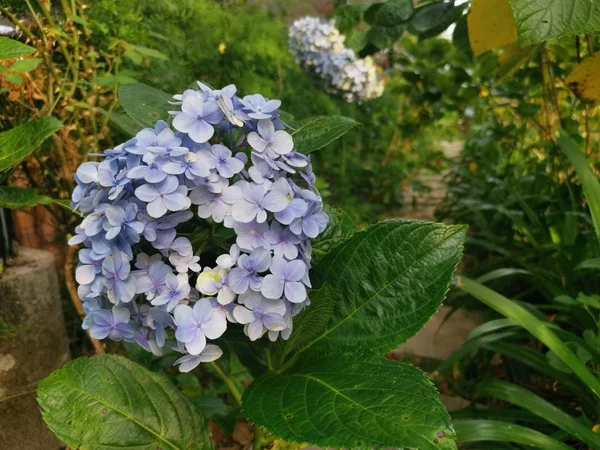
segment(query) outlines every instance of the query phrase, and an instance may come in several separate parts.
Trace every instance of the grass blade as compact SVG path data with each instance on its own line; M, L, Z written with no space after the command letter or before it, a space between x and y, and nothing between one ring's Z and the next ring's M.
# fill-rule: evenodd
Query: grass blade
M499 380L486 380L479 384L476 391L476 397L491 397L503 400L530 411L535 414L560 428L572 436L584 442L593 448L600 448L600 434L596 433L577 420L550 403L526 389L511 383Z
M454 427L458 437L457 442L461 444L472 442L491 441L495 441L510 442L523 445L527 445L537 449L546 450L572 450L572 448L562 443L539 432L519 425L499 421L485 420L467 420L454 422Z
M597 178L592 171L586 159L585 155L574 140L565 132L562 130L557 140L558 146L567 157L573 166L578 176L588 203L597 237L600 239L600 184Z
M486 287L472 280L461 276L458 280L457 284L461 289L506 317L512 319L528 331L545 345L574 372L576 376L582 380L592 391L596 396L600 397L600 382L579 359L551 329L547 324L537 318L524 308L517 303Z

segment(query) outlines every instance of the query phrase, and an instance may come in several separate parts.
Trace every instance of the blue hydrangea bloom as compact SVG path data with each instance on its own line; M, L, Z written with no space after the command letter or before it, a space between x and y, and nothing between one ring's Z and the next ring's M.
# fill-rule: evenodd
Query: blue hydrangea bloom
M377 74L377 67L371 57L357 58L353 50L346 48L344 44L345 37L339 31L333 23L317 17L305 17L295 21L289 29L289 48L299 64L307 70L316 73L323 81L323 85L328 92L342 97L348 102L361 102L381 96L384 90L384 86Z
M295 151L292 137L279 117L280 101L255 94L239 98L234 84L219 90L200 83L198 90L190 89L174 97L173 124L159 120L154 127L141 130L130 140L104 152L98 161L85 162L76 170L72 204L84 217L70 241L70 245L82 245L75 274L86 315L83 325L94 338L131 341L160 356L164 348L172 348L183 354L175 363L183 371L189 371L202 362L213 361L222 355L222 351L209 341L220 338L231 324L241 324L250 341L267 335L270 340L287 339L293 331L293 318L309 304L311 240L326 229L328 219L315 183L309 157ZM228 229L218 246L226 251L215 255L214 249L204 254L191 243L196 241L189 233L206 221L213 227Z

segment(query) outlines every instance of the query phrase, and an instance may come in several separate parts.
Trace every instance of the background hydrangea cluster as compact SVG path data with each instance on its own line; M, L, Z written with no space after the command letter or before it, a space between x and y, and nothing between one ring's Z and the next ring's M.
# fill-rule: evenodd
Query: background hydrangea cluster
M358 59L353 50L346 48L344 44L345 38L333 24L317 17L305 17L295 21L289 29L289 47L299 64L308 70L313 71L323 79L326 90L331 93L342 96L347 102L360 102L381 96L384 90L383 82L377 77L377 67L371 57Z
M280 100L269 100L258 94L238 98L234 84L217 91L199 82L199 90L189 90L175 96L172 128L164 121L158 121L153 129L143 129L133 139L103 153L100 162L85 162L76 170L72 206L86 215L69 244L82 244L76 276L86 315L83 326L96 338L135 342L158 355L166 345L184 354L176 362L182 371L189 371L200 363L217 359L222 353L218 346L206 342L223 336L229 323L243 324L246 335L253 341L267 333L270 340L289 338L293 327L292 318L310 303L307 294L311 254L311 240L324 230L328 222L308 157L295 151L292 137L279 117ZM198 255L190 239L200 221L231 233L219 242L226 253Z

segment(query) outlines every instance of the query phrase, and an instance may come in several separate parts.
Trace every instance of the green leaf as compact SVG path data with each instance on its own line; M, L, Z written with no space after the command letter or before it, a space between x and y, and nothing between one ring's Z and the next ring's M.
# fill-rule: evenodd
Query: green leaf
M354 221L349 215L339 208L325 206L325 211L329 217L329 222L325 231L318 236L312 243L312 258L313 264L317 264L321 258L325 256L335 245L352 236L356 231L356 225Z
M588 259L583 261L575 267L575 270L590 269L599 270L600 268L600 258L591 258L593 259Z
M140 57L146 57L166 61L168 60L168 56L158 50L152 48L130 44L129 43L128 49L126 55L136 62Z
M12 64L11 69L14 72L22 73L25 72L30 72L36 69L41 62L42 62L42 58L31 58L29 59L19 60Z
M58 119L48 116L38 118L5 132L0 133L0 172L12 167L38 148L44 141L64 125Z
M30 188L24 188L5 186L0 186L0 208L15 209L20 209L34 206L40 204L48 205L53 202L53 198L43 195L39 195L36 189Z
M133 119L143 127L154 127L155 122L161 119L167 121L169 117L168 111L170 108L169 102L172 100L172 96L162 91L141 83L135 83L121 86L118 91L120 103L127 115Z
M72 361L43 380L38 387L38 401L43 410L43 418L51 430L69 447L84 450L106 450L118 448L133 448L143 450L196 450L212 448L207 425L195 408L166 378L150 371L122 357L114 355L102 355Z
M466 227L414 221L391 220L373 225L355 234L336 247L314 268L313 275L317 286L323 283L329 284L335 293L335 307L333 316L326 329L312 341L306 343L300 350L323 348L362 347L371 353L379 354L392 350L415 334L437 310L441 304L456 266L461 258Z
M385 27L376 25L371 28L367 33L367 40L380 49L391 48L393 45L400 37L404 31L405 27L403 24L400 24L395 26L389 27Z
M567 157L573 166L578 176L580 183L583 188L591 214L596 234L600 240L600 183L598 179L591 169L586 159L585 155L580 149L574 140L565 132L561 131L557 140L558 146Z
M12 73L6 75L7 80L13 84L18 85L20 85L23 81L23 77L17 74L12 74Z
M302 121L297 124L297 128L292 134L296 151L306 154L311 153L322 148L331 142L337 139L359 124L359 123L348 117L335 116L316 116Z
M510 0L516 20L519 39L522 45L530 45L552 39L572 35L600 32L600 0L571 0L567 1L545 0Z
M5 37L0 37L0 60L10 59L14 58L35 53L35 48L29 46L21 43L13 39Z
M410 19L414 11L413 0L388 0L387 2L374 4L365 12L365 20L370 24L385 27L394 27Z
M111 112L109 118L112 124L125 133L129 136L134 137L140 130L140 124L129 116L125 114L118 112Z
M278 375L268 374L256 379L245 392L242 401L243 413L254 423L265 427L267 431L285 440L325 447L356 449L361 448L418 448L422 450L456 449L453 433L448 414L438 398L436 390L425 374L416 368L407 364L380 358L370 361L362 355L352 355L333 353L304 359L289 372Z
M309 295L311 302L310 307L305 309L294 318L294 328L292 333L286 342L284 352L286 354L298 347L302 344L313 339L321 333L326 327L333 314L334 306L334 292L328 284L324 284L319 290L310 290Z
M414 30L419 36L420 39L423 39L435 36L441 33L458 20L462 16L462 12L467 5L466 3L455 6L453 2L435 2L419 8L416 10L411 23Z
M342 5L336 8L334 15L335 24L342 34L347 34L355 26L360 22L363 12L371 5L363 3L364 4L356 4Z
M493 441L510 442L529 446L536 449L545 450L572 450L572 447L566 445L537 431L516 424L499 421L487 420L465 420L463 421L456 421L454 425L458 438L458 443L464 443L488 441Z
M582 423L545 400L524 388L508 382L499 380L486 380L479 384L476 389L476 397L491 397L500 399L526 409L562 429L574 437L581 440L593 448L600 448L600 435L594 432Z

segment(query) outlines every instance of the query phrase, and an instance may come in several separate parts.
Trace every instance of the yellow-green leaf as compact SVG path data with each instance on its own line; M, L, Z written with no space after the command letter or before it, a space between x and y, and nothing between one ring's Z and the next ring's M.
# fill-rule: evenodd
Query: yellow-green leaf
M518 41L517 30L514 17L513 12L508 0L473 0L471 6L467 19L468 21L468 31L471 47L475 55L477 56L487 51L508 45Z
M34 71L43 60L40 58L31 58L29 59L19 60L12 64L11 69L14 72L20 72L18 73L29 72Z
M510 76L524 64L533 58L537 54L540 47L539 45L531 46L522 49L516 41L506 47L498 59L498 65L497 78L499 82Z
M576 96L583 102L596 104L600 103L600 53L597 53L586 59L573 70L565 80Z
M10 59L25 55L34 53L35 49L34 48L7 37L0 37L0 60Z

